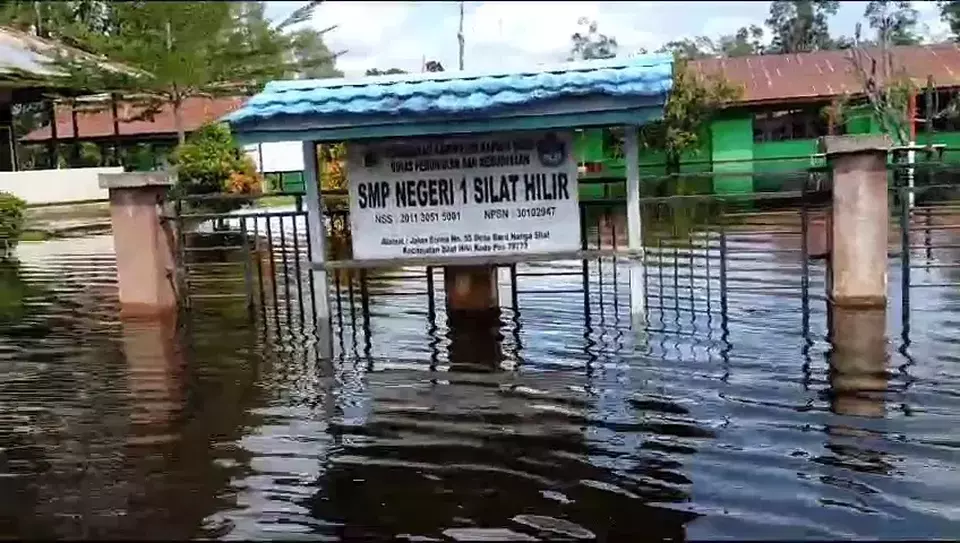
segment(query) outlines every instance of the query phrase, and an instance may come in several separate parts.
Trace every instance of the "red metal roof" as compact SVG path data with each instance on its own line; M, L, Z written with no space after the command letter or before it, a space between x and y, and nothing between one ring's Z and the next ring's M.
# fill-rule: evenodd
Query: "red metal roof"
M738 102L746 104L807 101L860 92L861 85L850 61L850 51L821 51L809 53L696 60L690 64L700 74L722 73L731 83L743 85L744 93ZM891 48L897 69L902 68L922 86L931 74L937 87L960 87L960 46L949 43L920 46L903 46ZM185 131L190 132L241 107L246 97L215 98L189 98L183 105L182 115ZM137 115L141 108L121 103L118 113L120 117L119 131L121 136L176 136L171 108L166 107L150 121L122 122ZM98 112L77 112L80 139L109 138L113 136L113 120L108 104L106 109ZM58 140L72 141L71 111L68 105L57 106ZM22 141L43 142L50 138L50 126L38 129L23 137Z
M780 55L770 55L698 60L690 64L700 74L722 73L727 80L743 85L744 93L739 102L744 103L804 101L817 98L827 98L849 93L854 94L861 91L862 87L851 62L851 52L847 50ZM949 87L960 86L960 48L954 43L919 46L899 46L890 49L896 69L905 68L907 75L921 85L925 85L928 76L932 74L936 87ZM867 50L871 56L879 59L878 50Z
M130 103L118 102L119 132L121 136L133 136L144 135L177 137L172 110L169 106L165 106L150 120L123 121L139 115L143 108ZM243 97L209 98L194 97L184 100L181 110L184 129L188 133L241 107L247 98ZM93 112L80 110L84 106L78 105L77 121L79 138L82 140L114 137L112 111L107 101L103 110ZM57 130L58 141L69 141L73 139L73 131L70 105L58 104L56 108ZM49 125L33 131L21 138L22 142L40 142L49 140L51 131Z

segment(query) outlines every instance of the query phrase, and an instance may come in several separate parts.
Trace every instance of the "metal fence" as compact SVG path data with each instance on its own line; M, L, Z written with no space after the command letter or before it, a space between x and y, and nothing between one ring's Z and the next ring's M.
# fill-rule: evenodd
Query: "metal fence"
M698 336L701 347L722 352L731 348L730 334L761 327L767 332L807 337L824 331L817 314L825 311L825 292L829 261L818 257L828 242L829 180L820 170L769 174L795 190L729 195L701 194L642 197L645 332L660 336ZM177 280L185 305L195 311L241 307L276 338L309 335L312 330L313 286L310 271L310 249L303 196L289 193L286 206L229 209L240 200L256 203L261 197L202 196L175 200L170 218L178 223ZM628 276L624 258L606 256L582 260L520 263L498 266L504 356L522 360L523 341L561 322L579 322L590 351L601 352L622 342L630 311ZM954 179L960 171L936 162L891 167L891 218L890 243L892 299L899 305L905 329L909 329L912 302L918 290L960 287L960 192ZM329 282L334 342L339 352L359 356L383 354L376 336L392 318L422 318L425 343L437 342L436 330L446 327L441 269L412 265L390 270L341 269L331 273ZM619 199L581 201L582 249L625 249L627 244L625 203ZM351 257L348 214L343 193L324 193L328 260ZM705 173L674 176L668 183L722 174ZM779 314L797 315L796 319L770 318Z

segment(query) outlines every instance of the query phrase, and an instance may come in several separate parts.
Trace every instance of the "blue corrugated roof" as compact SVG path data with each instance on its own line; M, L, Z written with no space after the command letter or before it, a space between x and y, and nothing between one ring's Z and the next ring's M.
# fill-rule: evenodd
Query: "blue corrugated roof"
M672 85L672 57L668 55L644 55L636 57L568 63L554 68L542 68L510 73L488 73L450 72L375 76L360 78L278 81L269 83L261 93L251 98L244 107L230 114L226 120L232 124L244 124L287 116L308 117L319 116L352 117L383 116L411 118L494 114L501 110L543 104L556 99L575 97L652 98L661 105Z

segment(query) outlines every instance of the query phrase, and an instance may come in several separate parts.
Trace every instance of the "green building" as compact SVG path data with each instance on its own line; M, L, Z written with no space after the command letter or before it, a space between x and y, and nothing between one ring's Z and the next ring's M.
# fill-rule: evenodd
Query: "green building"
M743 91L739 100L720 111L705 130L700 148L685 154L680 165L680 174L713 173L702 177L701 186L690 188L699 192L734 193L780 189L787 172L799 172L814 164L818 138L828 134L880 133L880 125L866 106L856 107L858 96L863 103L862 87L848 51L822 51L812 53L708 59L691 62L689 67L701 74L721 75L732 84L741 86ZM937 114L927 123L928 113L943 112L957 95L956 90L960 85L960 47L954 44L921 45L890 48L895 70L909 77L922 89L931 81L933 90L916 95L915 136L917 144L946 144L945 161L960 162L960 118ZM624 165L614 149L617 143L610 130L597 130L580 132L577 151L584 180L599 178L609 179L624 177ZM641 174L652 181L667 174L663 153L641 149ZM620 196L623 190L619 186L582 184L581 198ZM824 109L845 96L848 104L840 121L832 124Z

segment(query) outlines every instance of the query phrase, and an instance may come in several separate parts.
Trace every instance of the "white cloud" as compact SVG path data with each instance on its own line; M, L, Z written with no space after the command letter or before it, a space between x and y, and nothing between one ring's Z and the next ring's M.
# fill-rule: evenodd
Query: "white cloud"
M642 47L652 50L671 40L702 35L713 37L734 32L739 28L753 23L762 27L769 11L769 2L581 2L533 2L511 1L465 2L465 68L481 70L522 67L564 60L570 51L570 35L577 31L577 19L585 16L598 22L598 31L617 38L622 54L631 53ZM338 60L338 67L349 75L358 75L370 68L399 68L418 72L424 59L440 61L448 70L457 67L457 31L459 12L458 2L359 2L334 0L322 3L316 10L312 24L321 29L337 23L338 27L325 38L332 49L349 51ZM831 21L831 31L837 35L852 35L856 22L861 20L866 2L842 2L838 14ZM944 38L949 30L940 20L936 2L913 2L920 14L920 20L933 38Z

